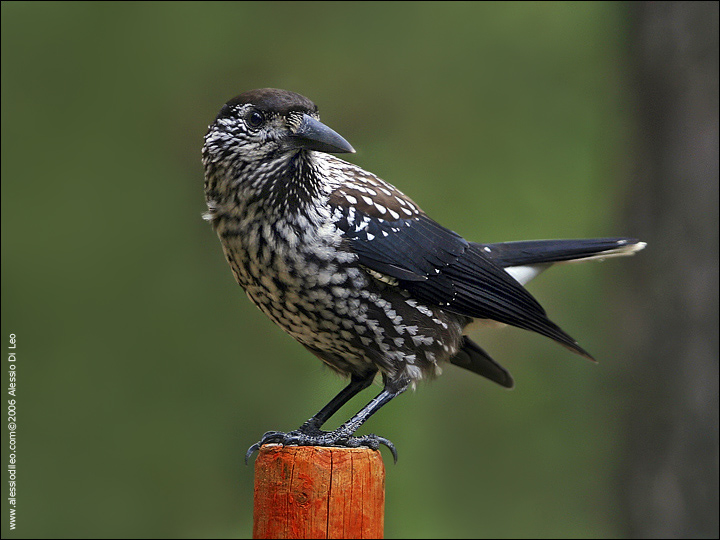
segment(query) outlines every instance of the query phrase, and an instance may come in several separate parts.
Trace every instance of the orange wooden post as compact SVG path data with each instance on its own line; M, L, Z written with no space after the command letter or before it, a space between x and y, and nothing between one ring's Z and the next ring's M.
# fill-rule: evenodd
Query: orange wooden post
M318 538L350 539L383 538L384 520L384 487L385 471L380 452L364 448L341 448L302 446L284 446L272 444L261 447L255 465L254 512L253 538L301 539Z

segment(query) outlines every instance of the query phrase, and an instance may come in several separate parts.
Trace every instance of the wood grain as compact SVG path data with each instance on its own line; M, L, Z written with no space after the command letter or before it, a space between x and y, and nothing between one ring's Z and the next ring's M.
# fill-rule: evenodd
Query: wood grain
M384 465L379 451L362 448L342 448L298 446L265 445L260 450L255 466L254 517L253 538L301 539L310 538L383 538L384 518Z

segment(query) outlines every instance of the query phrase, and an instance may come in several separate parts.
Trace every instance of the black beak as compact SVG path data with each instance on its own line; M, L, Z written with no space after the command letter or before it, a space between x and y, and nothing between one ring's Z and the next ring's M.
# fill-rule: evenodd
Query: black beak
M289 142L292 147L331 153L355 153L354 148L340 135L319 121L304 113L299 128L290 136Z

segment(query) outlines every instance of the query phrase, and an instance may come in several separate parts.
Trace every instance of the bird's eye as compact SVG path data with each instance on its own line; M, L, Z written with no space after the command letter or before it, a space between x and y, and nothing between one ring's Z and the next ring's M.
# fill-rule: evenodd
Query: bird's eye
M249 114L247 121L248 125L253 128L257 128L261 126L265 120L263 114L257 111L254 111Z

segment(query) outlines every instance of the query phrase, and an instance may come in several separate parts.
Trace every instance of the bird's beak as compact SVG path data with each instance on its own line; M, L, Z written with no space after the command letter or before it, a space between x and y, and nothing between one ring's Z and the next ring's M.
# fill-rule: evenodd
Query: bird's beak
M291 134L289 141L291 147L330 153L355 153L354 148L340 135L319 121L306 114L303 114L302 121L296 131Z

